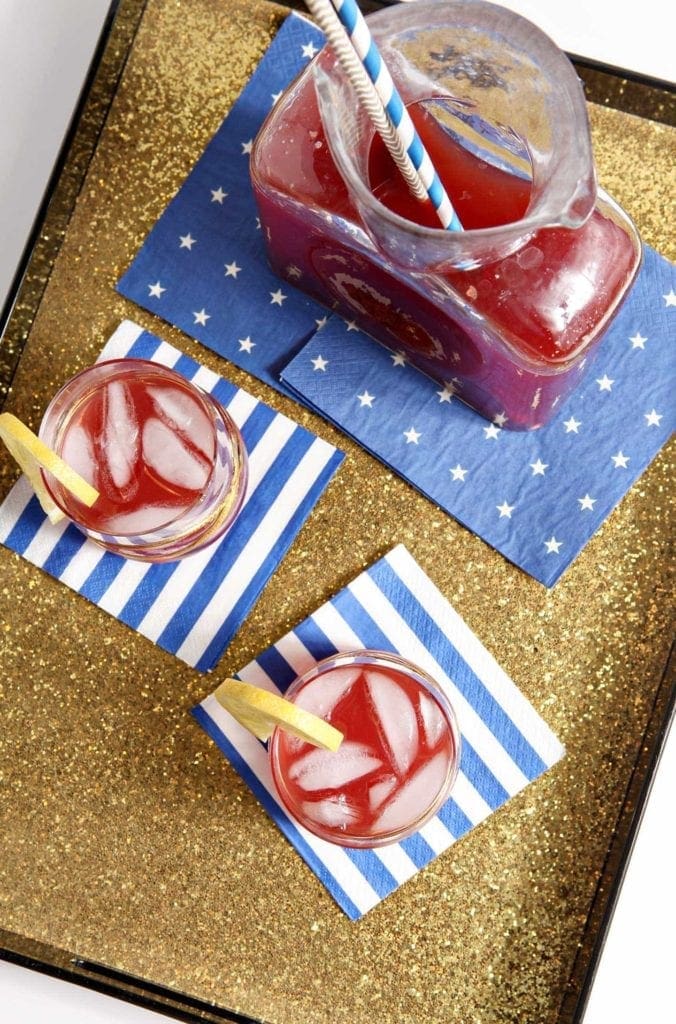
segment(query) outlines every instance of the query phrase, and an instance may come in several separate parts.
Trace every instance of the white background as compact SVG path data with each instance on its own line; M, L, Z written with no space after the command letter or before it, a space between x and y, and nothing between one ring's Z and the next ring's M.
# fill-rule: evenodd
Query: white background
M80 91L108 6L108 0L0 0L0 289L0 306L7 295ZM660 768L610 932L584 1024L664 1024L675 1019L672 981L672 924L676 914L670 835L676 777L676 735L672 735ZM502 0L504 5L520 12L544 28L565 51L655 78L676 82L676 44L668 0ZM167 1018L0 961L0 1017L5 1024L150 1024Z

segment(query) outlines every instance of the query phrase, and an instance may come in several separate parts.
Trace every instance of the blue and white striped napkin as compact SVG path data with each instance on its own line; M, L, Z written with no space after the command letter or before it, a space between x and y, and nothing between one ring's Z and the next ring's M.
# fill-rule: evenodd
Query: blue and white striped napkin
M132 561L102 549L65 520L55 526L47 520L25 477L21 476L0 507L0 541L169 652L196 668L207 672L217 663L342 461L342 452L130 321L124 321L114 333L100 354L100 360L127 356L150 359L175 369L220 400L241 430L249 458L249 482L242 511L226 535L204 549L175 562L154 564Z
M321 659L341 651L366 648L396 652L424 669L443 686L457 714L462 738L461 768L451 796L435 817L412 836L396 844L374 850L353 850L325 842L290 820L276 798L264 745L234 720L211 695L193 710L194 716L242 776L266 810L348 916L355 921L564 756L564 749L550 729L407 551L400 544L237 674L243 680L282 694L294 679Z

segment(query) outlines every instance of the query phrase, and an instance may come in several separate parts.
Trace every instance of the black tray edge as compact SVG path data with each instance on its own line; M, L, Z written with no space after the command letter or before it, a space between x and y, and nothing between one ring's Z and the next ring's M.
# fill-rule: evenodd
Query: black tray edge
M104 994L189 1024L204 1024L209 1021L215 1024L262 1024L262 1022L250 1017L180 993L171 989L99 964L61 954L68 963L60 966L47 961L47 946L42 954L31 955L0 947L0 961L5 961L84 988Z
M49 206L66 163L67 157L78 130L79 123L99 68L104 51L108 43L121 0L110 0L109 7L77 100L60 147L18 264L6 299L0 313L0 341L1 341L15 305L35 248L43 228Z
M591 922L599 918L591 948L581 943L578 960L586 956L586 965L576 964L571 973L571 987L563 999L561 1009L562 1021L570 1020L572 1024L582 1024L596 974L599 967L640 828L667 740L676 715L676 648L672 645L657 692L652 713L646 729L641 747L643 756L637 759L627 789L614 834L588 916L585 932L589 932ZM582 966L577 983L574 982L577 966Z

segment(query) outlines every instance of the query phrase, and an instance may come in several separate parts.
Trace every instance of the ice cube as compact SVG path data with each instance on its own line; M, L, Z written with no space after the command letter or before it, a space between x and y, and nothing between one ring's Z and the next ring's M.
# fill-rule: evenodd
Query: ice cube
M97 465L94 453L93 439L83 426L75 426L68 430L61 451L61 456L68 465L78 473L92 486L97 486Z
M132 401L127 388L122 381L114 380L104 390L104 418L102 442L102 449L108 471L115 487L125 495L130 490L134 489L134 471L139 455L139 426Z
M427 809L437 796L446 778L448 766L448 755L441 751L419 769L393 796L386 804L380 816L374 823L372 829L374 833L389 832L406 826L417 818Z
M287 752L292 755L298 752L302 747L306 747L309 745L307 741L298 736L296 736L287 731L284 738L284 745Z
M151 416L144 422L142 435L143 457L147 466L170 487L199 491L205 486L209 473L209 465L206 460L190 451L180 436L161 420Z
M401 775L405 774L417 755L419 743L418 726L415 709L410 699L398 683L384 673L369 670L366 674L366 682L381 732L391 756L393 768Z
M334 797L330 797L326 799L314 802L309 801L302 803L302 809L307 819L317 824L335 828L344 828L358 820L359 814L358 808L348 802L344 794Z
M425 738L427 745L430 749L434 747L444 733L446 728L446 721L436 701L421 692L419 702Z
M389 775L380 781L372 785L369 789L369 804L371 811L376 811L392 792L398 781L395 775Z
M300 693L296 701L297 705L303 709L320 717L328 719L331 713L340 701L344 697L361 674L362 669L358 666L348 666L343 668L336 668L320 678L316 683L307 685Z
M186 441L204 455L210 462L213 458L214 450L214 430L213 425L200 405L189 395L177 388L171 387L148 387L147 392L159 417L174 431L178 430Z
M175 519L180 512L183 506L147 505L130 512L110 517L101 528L103 532L115 535L137 535L151 532Z
M381 760L373 755L369 747L363 744L344 740L337 752L316 748L302 756L292 764L288 774L295 780L298 786L306 792L312 792L324 789L338 789L369 774L379 768L383 767Z

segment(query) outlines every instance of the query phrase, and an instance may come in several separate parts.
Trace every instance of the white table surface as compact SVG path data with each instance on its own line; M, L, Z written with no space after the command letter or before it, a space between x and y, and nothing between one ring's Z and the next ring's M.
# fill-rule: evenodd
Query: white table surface
M0 250L0 306L8 292L72 114L109 5L109 0L0 0L0 223L3 229ZM676 1019L671 946L661 922L671 925L676 916L676 893L670 843L676 779L676 735L672 734L662 759L608 937L583 1024L663 1024ZM676 46L668 0L505 0L501 2L536 22L567 52L651 77L676 83ZM8 1024L147 1024L166 1017L5 962L0 962L0 1019Z

